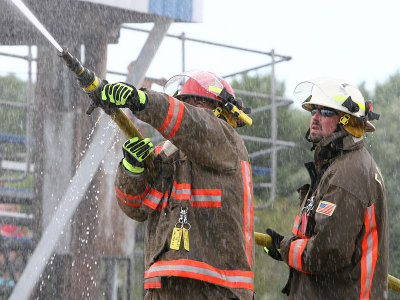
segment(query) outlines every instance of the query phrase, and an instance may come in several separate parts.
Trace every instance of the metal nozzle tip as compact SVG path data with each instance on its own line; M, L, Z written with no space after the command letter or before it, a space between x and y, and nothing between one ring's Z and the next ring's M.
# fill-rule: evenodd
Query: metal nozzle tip
M69 54L68 50L69 49L65 47L61 48L64 50L62 52L58 51L57 52L58 56L62 57L63 56L67 54L68 52Z

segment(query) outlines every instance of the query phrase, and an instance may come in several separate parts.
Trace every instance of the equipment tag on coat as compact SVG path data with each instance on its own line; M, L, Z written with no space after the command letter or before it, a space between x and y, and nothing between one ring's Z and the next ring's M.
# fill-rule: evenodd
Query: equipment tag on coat
M185 250L189 252L190 251L189 246L189 233L188 229L184 228L182 229L183 231L184 247Z
M175 250L179 250L182 236L182 228L175 227L173 230L170 246L171 249Z
M319 213L329 216L331 216L333 213L336 207L336 205L332 203L325 201L321 201L319 204L317 209L316 212Z

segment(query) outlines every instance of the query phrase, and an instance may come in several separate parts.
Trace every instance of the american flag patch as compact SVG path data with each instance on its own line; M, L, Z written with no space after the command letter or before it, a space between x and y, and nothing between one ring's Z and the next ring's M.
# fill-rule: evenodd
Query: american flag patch
M336 207L336 205L332 203L324 201L321 201L318 206L317 210L315 211L318 213L324 214L328 216L331 216L333 213Z

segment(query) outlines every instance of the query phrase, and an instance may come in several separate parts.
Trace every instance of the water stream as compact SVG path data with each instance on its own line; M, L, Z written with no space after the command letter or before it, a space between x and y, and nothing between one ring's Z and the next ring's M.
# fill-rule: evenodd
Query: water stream
M62 52L63 50L61 46L59 44L46 29L40 22L25 5L21 0L11 0L11 1L29 20L47 39L59 52Z

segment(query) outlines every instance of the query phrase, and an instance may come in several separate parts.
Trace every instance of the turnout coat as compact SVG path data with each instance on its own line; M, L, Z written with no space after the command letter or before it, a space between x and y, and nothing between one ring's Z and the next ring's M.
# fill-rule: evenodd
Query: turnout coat
M150 179L149 174L135 175L125 170L121 163L118 168L115 183L116 196L120 208L131 218L140 222L147 221L145 237L145 288L161 288L161 278L170 276L185 277L204 281L230 289L239 299L248 299L253 296L254 284L253 270L254 258L253 200L249 158L244 143L234 128L224 121L215 117L212 110L195 107L164 94L145 90L148 101L144 110L135 114L139 119L149 124L160 132L167 140L164 144L156 147L158 178ZM186 223L183 227L188 230L188 238L183 234L180 242L171 249L171 240L175 228L180 228L182 224L182 212L186 212Z
M306 163L311 179L311 185L306 185L299 189L301 205L301 209L294 222L293 235L285 237L281 244L282 259L290 265L292 274L289 299L387 299L388 259L388 241L387 210L383 178L376 164L364 146L363 140L355 138L343 132L337 132L322 140L317 146L313 163Z

